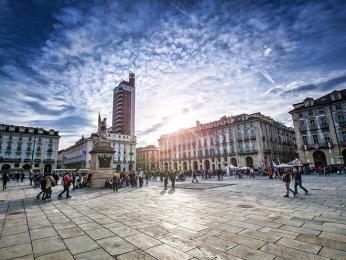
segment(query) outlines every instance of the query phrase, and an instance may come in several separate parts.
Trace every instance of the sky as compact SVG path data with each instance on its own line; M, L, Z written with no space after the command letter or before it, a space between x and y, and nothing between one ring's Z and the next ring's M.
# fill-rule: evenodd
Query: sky
M156 144L160 136L182 128L194 126L197 119L203 123L216 120L223 116L260 112L291 127L292 123L289 111L293 108L292 104L300 102L307 97L317 98L334 90L346 88L346 1L246 1L211 1L152 1L130 0L92 1L0 0L0 123L33 126L58 130L61 136L59 149L66 148L82 137L97 131L98 113L107 118L107 124L111 126L113 89L123 80L127 80L129 71L136 72L136 126L137 146Z

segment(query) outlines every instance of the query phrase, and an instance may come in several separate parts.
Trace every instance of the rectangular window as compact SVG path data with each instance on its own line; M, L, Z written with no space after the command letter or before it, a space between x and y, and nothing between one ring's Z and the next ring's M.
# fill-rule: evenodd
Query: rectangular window
M306 136L302 136L304 146L305 145L307 145L307 137Z
M317 135L313 135L313 140L314 144L318 144L318 139Z
M345 115L341 114L337 116L338 118L338 122L343 122L344 120L344 116Z
M324 115L325 113L326 112L322 109L320 109L319 112L320 115Z
M303 118L303 112L299 112L298 114L299 118Z
M309 116L313 116L313 110L309 110L308 113Z
M343 142L344 141L346 141L346 131L342 131Z
M326 134L324 135L325 143L331 143L330 137L329 134Z
M300 128L305 128L305 122L304 121L300 121L299 124L300 124Z
M327 121L325 117L321 117L320 121L321 119L321 126L323 127L327 127L328 126Z
M338 110L342 110L342 108L341 104L337 104L336 106L335 104L335 108L338 112Z
M315 127L316 125L315 124L315 120L310 120L310 125L311 127Z

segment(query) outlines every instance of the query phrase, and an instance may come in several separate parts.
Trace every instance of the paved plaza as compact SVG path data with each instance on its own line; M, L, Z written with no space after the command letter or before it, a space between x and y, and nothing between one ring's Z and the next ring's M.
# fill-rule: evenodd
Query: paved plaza
M65 259L146 259L303 259L346 259L346 177L340 176L329 177L305 176L303 185L310 191L311 195L304 195L302 191L296 197L284 198L285 189L282 181L259 178L252 180L247 178L237 179L230 177L221 182L214 180L202 181L198 184L179 184L175 190L170 189L163 191L162 182L151 182L143 188L126 188L115 194L110 190L77 190L71 192L72 199L56 200L57 193L62 190L61 186L54 187L53 197L52 201L39 201L34 199L39 190L31 188L27 183L9 183L7 191L0 191L0 222L1 226L0 259Z

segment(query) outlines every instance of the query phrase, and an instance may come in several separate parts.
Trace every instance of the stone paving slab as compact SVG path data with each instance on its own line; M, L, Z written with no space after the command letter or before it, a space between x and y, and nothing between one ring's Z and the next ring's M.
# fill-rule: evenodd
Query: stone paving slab
M56 195L63 187L57 186L53 188L53 195L50 201L35 200L38 189L34 189L25 184L10 184L6 191L0 191L0 259L35 259L87 259L233 259L314 259L318 260L333 259L346 259L346 187L346 176L322 178L314 176L304 176L304 184L312 194L308 196L299 193L297 197L283 198L285 190L281 181L262 179L250 180L246 178L241 179L227 178L222 183L212 179L207 181L201 180L199 184L191 184L191 179L183 185L189 186L193 185L194 189L169 189L162 193L161 182L152 182L141 189L125 188L116 193L109 190L71 190L72 199L57 200Z

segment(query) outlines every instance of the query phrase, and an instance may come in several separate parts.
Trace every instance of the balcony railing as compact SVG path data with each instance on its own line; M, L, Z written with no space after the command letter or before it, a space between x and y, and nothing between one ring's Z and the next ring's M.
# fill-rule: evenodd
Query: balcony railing
M251 154L258 153L258 150L254 149L239 149L238 153L241 154Z
M331 142L320 142L322 143L310 144L302 145L302 148L304 151L309 150L327 149L332 149L333 147L333 143Z

